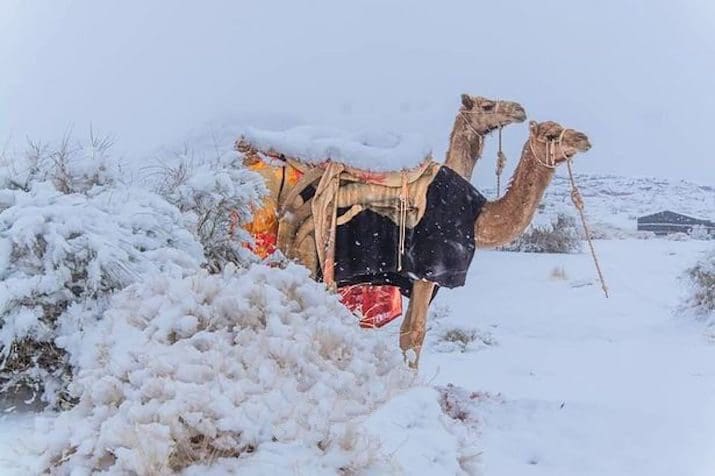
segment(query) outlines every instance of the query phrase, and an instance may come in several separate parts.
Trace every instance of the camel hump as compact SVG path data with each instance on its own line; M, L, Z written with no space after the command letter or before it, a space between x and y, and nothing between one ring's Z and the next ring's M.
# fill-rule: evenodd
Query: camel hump
M431 152L423 138L416 134L401 134L386 132L348 132L333 128L309 126L303 126L281 131L272 131L247 128L236 143L236 150L246 155L263 155L275 159L290 160L308 167L323 164L330 161L343 163L349 169L381 174L397 171L420 169L425 161L431 159Z

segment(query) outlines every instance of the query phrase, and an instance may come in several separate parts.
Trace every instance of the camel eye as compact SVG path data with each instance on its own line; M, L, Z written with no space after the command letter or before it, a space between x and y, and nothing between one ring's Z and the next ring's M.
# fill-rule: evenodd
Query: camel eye
M494 109L494 104L487 103L482 105L482 109L486 111L489 111Z

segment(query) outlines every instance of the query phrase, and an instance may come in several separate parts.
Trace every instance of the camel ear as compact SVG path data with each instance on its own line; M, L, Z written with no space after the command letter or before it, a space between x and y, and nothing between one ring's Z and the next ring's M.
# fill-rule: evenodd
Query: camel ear
M538 124L536 121L532 120L530 121L529 122L529 130L534 134L536 134L538 131Z
M461 95L461 99L463 106L467 109L472 109L474 105L472 98L468 95L467 94L463 94Z

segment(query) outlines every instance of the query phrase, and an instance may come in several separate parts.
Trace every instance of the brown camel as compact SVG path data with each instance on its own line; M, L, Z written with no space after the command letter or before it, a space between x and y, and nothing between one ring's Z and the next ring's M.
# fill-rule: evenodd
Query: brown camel
M544 193L554 174L557 166L571 159L576 153L587 151L591 146L586 135L580 132L564 128L555 122L549 121L538 123L531 121L530 126L530 135L523 148L521 158L504 196L492 202L486 202L474 225L475 239L477 248L491 248L510 243L524 231L531 221ZM434 291L435 283L423 280L416 280L413 285L413 289L408 309L401 328L400 345L402 349L410 359L411 365L416 366L426 331L426 322L428 307ZM466 170L472 170L469 164L465 162ZM411 351L414 355L407 355Z

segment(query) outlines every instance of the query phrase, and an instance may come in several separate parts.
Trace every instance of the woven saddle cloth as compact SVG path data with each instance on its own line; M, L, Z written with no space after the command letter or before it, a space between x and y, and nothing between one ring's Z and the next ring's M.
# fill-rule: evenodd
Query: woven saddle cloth
M315 248L324 279L327 284L332 284L332 268L334 264L334 240L336 227L347 222L364 210L371 210L388 218L402 228L413 228L425 214L427 190L441 166L428 156L414 168L396 171L381 172L357 168L345 163L328 160L321 162L310 162L286 155L275 149L260 150L241 137L236 143L236 150L243 153L246 161L267 160L278 160L300 172L301 177L294 186L281 192L278 198L278 217L279 223L278 248L290 257L297 257L296 252L303 240L309 237L315 239Z

